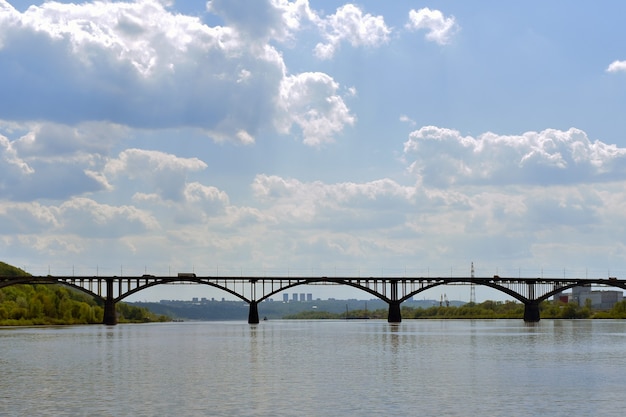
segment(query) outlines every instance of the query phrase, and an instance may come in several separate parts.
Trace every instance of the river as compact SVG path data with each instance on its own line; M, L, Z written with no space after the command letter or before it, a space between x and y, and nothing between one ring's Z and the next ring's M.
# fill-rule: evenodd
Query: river
M106 326L0 328L0 416L424 416L622 416L626 411L626 320L544 320L531 326L520 320L407 320L397 325L375 320L326 321L276 321L252 325L242 322L196 322Z

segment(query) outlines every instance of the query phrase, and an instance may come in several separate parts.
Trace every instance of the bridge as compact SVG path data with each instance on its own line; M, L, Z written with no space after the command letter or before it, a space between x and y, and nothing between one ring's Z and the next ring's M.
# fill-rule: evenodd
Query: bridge
M401 323L401 303L422 292L443 285L478 285L492 288L507 294L525 305L523 320L527 322L538 322L540 318L539 304L556 294L575 287L597 285L620 288L626 291L626 280L614 278L533 278L495 276L489 277L316 277L272 277L242 276L238 277L198 276L194 273L180 273L176 276L161 276L149 275L120 277L116 276L40 276L0 277L0 288L12 285L25 284L62 284L79 290L101 300L104 306L103 324L110 325L118 324L114 305L127 297L140 291L157 285L178 284L184 283L206 285L220 289L249 304L248 322L252 324L259 323L258 303L293 287L304 285L345 285L362 290L388 303L388 323Z

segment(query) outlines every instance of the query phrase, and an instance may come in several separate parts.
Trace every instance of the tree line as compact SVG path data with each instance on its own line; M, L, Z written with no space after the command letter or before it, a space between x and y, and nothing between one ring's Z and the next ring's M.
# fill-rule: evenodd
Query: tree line
M512 301L494 301L488 300L481 303L468 303L461 306L433 306L428 308L403 306L401 310L403 319L522 319L524 315L524 304ZM569 303L545 301L540 304L540 315L542 319L626 319L626 300L616 303L609 311L597 311L592 309L589 299L584 306L579 306L575 303ZM284 319L352 319L356 318L387 319L388 309L366 310L352 310L341 313L333 313L322 311L306 311L285 316Z
M78 290L57 284L21 284L0 288L0 325L4 326L23 325L56 325L79 324L98 324L103 322L104 308L100 299L96 299ZM119 323L138 322L169 321L169 317L152 314L148 309L134 306L124 303L116 303L116 310ZM0 261L0 276L6 277L29 276L26 272Z

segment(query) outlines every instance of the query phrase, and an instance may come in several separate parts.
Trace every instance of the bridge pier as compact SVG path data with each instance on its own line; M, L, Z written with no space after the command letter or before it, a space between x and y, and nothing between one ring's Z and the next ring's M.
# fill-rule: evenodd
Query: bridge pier
M527 322L539 322L540 320L540 316L539 303L534 301L525 304L524 315L524 321Z
M402 320L401 315L400 302L396 301L389 302L388 318L388 322L391 323L400 323Z
M249 311L248 322L250 324L257 324L261 321L259 319L258 306L258 302L256 301L250 301Z
M106 281L107 294L104 305L104 311L103 324L108 325L117 325L117 318L115 306L115 302L113 296L113 279L109 278Z

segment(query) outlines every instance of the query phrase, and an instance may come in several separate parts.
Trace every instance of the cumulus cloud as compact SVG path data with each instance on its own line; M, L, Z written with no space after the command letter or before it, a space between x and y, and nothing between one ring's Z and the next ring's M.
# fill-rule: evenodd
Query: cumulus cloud
M409 13L409 21L406 25L406 28L413 31L420 30L427 30L426 39L442 45L449 43L452 37L459 29L458 24L453 16L447 17L439 10L432 10L428 8L423 8L416 11L412 9Z
M455 130L430 126L425 126L411 133L408 140L404 143L404 155L411 172L415 173L424 183L432 186L443 187L458 184L570 184L580 182L592 182L626 178L626 149L598 141L591 141L583 131L574 128L564 131L549 129L539 132L527 132L521 135L499 135L489 132L476 137L464 136Z
M120 153L118 157L107 162L103 172L108 176L123 177L144 182L146 186L161 198L169 200L181 200L184 196L187 185L187 173L204 170L207 166L204 162L197 158L182 158L159 151L136 149L128 149Z
M397 197L403 199L409 199L414 195L413 187L405 187L388 178L364 183L355 183L351 182L332 184L328 184L318 181L307 183L294 179L287 179L277 176L270 176L262 174L256 177L253 183L253 190L256 196L265 199L289 199L315 201L319 201L319 204L332 204L338 201L352 201L361 197L370 200L375 200L384 196Z
M306 253L312 249L328 254L330 260L339 253L341 259L362 263L374 259L381 263L410 254L417 264L442 258L462 259L479 254L494 263L509 259L540 259L550 265L550 259L537 252L547 242L566 242L590 229L605 229L609 236L603 245L623 232L620 219L624 218L622 183L591 184L566 184L546 186L539 184L511 184L493 188L494 183L451 188L428 187L421 184L406 186L387 178L363 183L326 183L319 181L307 182L270 175L258 175L252 185L254 195L260 204L259 209L264 216L256 219L272 229L272 235L288 247L277 251L289 251L291 259L306 259ZM608 231L617 220L616 230Z
M70 160L75 163L81 160L88 163L90 159L105 155L117 144L128 135L128 129L123 126L104 122L86 122L71 126L52 122L35 122L4 124L0 121L0 131L4 128L11 131L14 136L18 136L13 142L13 146L21 156L30 160Z
M226 22L253 42L266 42L270 39L283 42L293 40L296 32L302 30L303 26L309 25L318 29L325 41L318 43L314 49L315 55L321 59L331 59L342 43L347 42L353 47L377 47L387 42L391 31L384 22L383 16L374 16L364 12L358 7L352 4L347 4L337 8L336 13L323 17L311 8L308 0L263 0L251 2L247 0L212 0L207 3L207 10L224 18Z
M115 206L99 203L91 199L79 197L71 199L57 206L53 205L44 205L38 202L26 203L6 202L0 204L0 229L3 235L20 235L57 233L64 234L73 234L94 237L118 237L135 234L158 229L159 225L156 219L148 213L131 206Z
M409 124L411 126L415 126L416 124L416 122L412 119L409 117L405 115L401 115L399 118L399 119L401 122Z
M87 198L74 198L60 205L57 210L59 221L63 223L63 233L86 234L92 237L120 237L144 233L151 230L160 229L157 221L152 215L133 206L114 206L100 203Z
M186 200L190 202L201 201L220 201L223 205L228 204L229 200L227 194L215 187L210 186L206 186L196 182L186 185L185 192Z
M0 172L3 178L8 177L13 170L20 174L32 174L33 170L23 159L18 156L17 151L14 146L7 137L0 135L0 153L1 159L4 163L0 165Z
M292 2L285 0L259 0L255 1L243 0L212 0L207 2L207 10L224 18L228 24L236 27L238 31L247 34L250 39L265 42L271 39L282 41L290 40L295 32L300 29L302 24L308 21L312 22L318 19L316 13L311 10L308 0L297 0Z
M220 14L231 26L208 26L197 17L171 13L162 2L154 0L131 2L90 2L78 4L47 2L20 13L2 0L3 12L0 16L0 65L4 70L0 88L11 100L0 101L0 113L8 120L55 120L58 124L73 125L87 121L104 121L136 128L200 128L216 140L231 140L245 144L252 144L258 131L290 116L282 113L291 106L280 101L283 84L299 74L289 75L281 54L269 43L271 39L286 39L303 21L316 19L306 1L247 2L249 7L232 7L236 2L212 1L209 10ZM319 127L327 133L342 130L341 122L327 115L325 102L322 109L311 108Z
M108 185L104 178L96 174L102 167L106 156L112 147L128 134L127 129L117 125L97 122L87 122L72 126L49 122L9 122L0 120L0 160L7 162L0 165L0 189L2 189L2 198L30 201L42 198L61 199L96 191L107 189Z
M618 72L626 72L626 61L620 61L616 60L609 65L606 71L611 73Z
M184 172L201 170L206 168L206 164L197 158L182 158L159 151L154 151L139 149L127 149L121 153L117 159L108 162L104 171L115 174L123 173L131 178L142 177L146 175L150 175L150 171Z
M177 219L185 219L195 224L204 222L210 217L214 217L223 213L230 203L229 198L227 193L213 186L208 186L195 181L186 185L184 191L184 206L180 207L177 215Z
M288 133L293 125L297 125L301 129L304 143L309 145L318 147L322 144L332 142L334 135L341 131L347 125L351 125L355 122L355 118L350 112L342 97L338 95L339 86L329 75L322 73L304 73L285 77L281 85L280 94L280 106L282 110L282 118L277 120L277 129L284 133Z
M42 123L12 123L0 122L0 161L6 162L0 164L0 181L1 199L13 199L21 201L30 201L43 198L60 199L106 189L108 185L93 173L101 167L103 155L98 152L108 149L109 144L117 139L114 127L109 132L108 140L102 140L98 134L108 130L102 126L77 126L73 128L54 124Z
M369 14L365 14L356 6L352 4L347 4L337 9L336 13L320 20L318 24L322 31L327 43L318 43L314 51L316 56L321 59L328 59L332 57L343 41L347 42L354 47L376 47L387 42L391 31L386 25L382 16L374 16Z
M59 226L59 221L54 210L39 203L0 202L0 229L4 235L38 233L40 233L54 229Z
M326 184L319 181L304 183L296 179L288 179L277 176L257 175L252 185L254 195L262 202L272 204L272 213L276 218L293 221L316 222L332 222L341 228L352 222L366 222L365 217L384 217L384 213L387 209L410 205L415 195L415 187L405 187L389 179L378 180L366 183L347 183ZM355 216L354 212L359 212L361 216Z
M13 40L0 55L10 59L14 51L9 45L22 45L45 62L45 73L39 75L37 68L28 68L20 78L39 78L48 81L37 91L25 90L38 98L22 94L24 102L40 103L30 111L34 116L63 119L69 122L79 119L98 120L104 119L137 127L162 127L195 126L233 137L242 129L252 133L267 119L271 119L272 97L284 71L281 58L270 51L247 48L247 43L231 28L205 26L198 18L170 13L157 1L146 1L133 3L87 3L79 5L63 5L51 2L25 12L20 26L11 31ZM17 106L14 110L23 116L28 114L27 109ZM72 101L58 106L61 97L72 97ZM56 52L50 54L37 47L35 43ZM241 73L250 74L241 83ZM58 114L65 110L69 114Z

